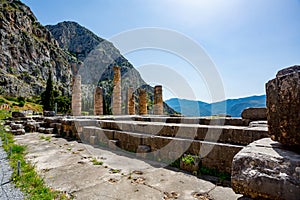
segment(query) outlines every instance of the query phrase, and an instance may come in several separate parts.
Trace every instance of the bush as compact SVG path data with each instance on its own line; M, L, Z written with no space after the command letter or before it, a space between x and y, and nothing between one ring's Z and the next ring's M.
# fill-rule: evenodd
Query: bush
M24 101L20 101L18 105L19 107L23 107L25 104L25 102Z

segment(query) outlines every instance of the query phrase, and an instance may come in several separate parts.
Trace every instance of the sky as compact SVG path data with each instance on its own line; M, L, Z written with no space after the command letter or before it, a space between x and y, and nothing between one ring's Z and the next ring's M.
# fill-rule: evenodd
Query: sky
M300 63L300 0L168 0L91 0L87 1L79 0L21 0L31 8L37 18L43 25L54 24L64 21L75 21L94 32L98 36L112 41L117 41L116 37L125 33L132 32L136 34L135 30L144 30L149 27L159 29L169 33L174 36L178 34L184 37L192 43L197 44L203 51L196 51L188 45L174 39L175 37L169 37L161 38L162 43L166 43L169 38L174 38L170 42L173 46L165 48L155 47L146 48L145 46L126 52L124 56L139 70L144 80L152 85L163 84L164 100L174 97L199 100L207 102L211 102L254 95L265 94L265 83L274 77L280 69ZM195 66L189 58L173 51L176 45L184 52L188 52L187 56L192 55L211 60L210 66L202 63L203 68L214 68L213 73L208 74L201 69L197 71L201 65ZM151 36L141 37L151 43ZM116 42L116 48L124 48Z

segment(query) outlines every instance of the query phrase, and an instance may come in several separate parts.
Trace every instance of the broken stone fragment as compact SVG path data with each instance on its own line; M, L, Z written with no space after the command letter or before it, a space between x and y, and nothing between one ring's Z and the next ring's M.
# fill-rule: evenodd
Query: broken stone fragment
M300 155L292 151L285 150L283 145L268 138L264 138L250 144L234 156L232 167L232 174L231 181L233 190L236 192L252 198L279 199L294 200L298 200L300 195Z
M278 72L275 79L271 80L266 84L267 106L267 115L269 127L269 133L271 136L272 140L277 141L287 146L291 146L298 147L300 146L300 85L300 66L293 66L282 70Z

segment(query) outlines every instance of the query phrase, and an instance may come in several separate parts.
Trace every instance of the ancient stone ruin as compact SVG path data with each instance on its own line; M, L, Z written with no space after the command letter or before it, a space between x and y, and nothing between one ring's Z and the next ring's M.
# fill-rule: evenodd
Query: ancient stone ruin
M134 115L135 113L135 97L133 92L133 88L131 87L129 87L127 93L127 112L125 112L129 115Z
M163 113L163 101L162 90L162 86L160 85L154 87L154 115L162 115Z
M294 66L279 71L277 74L275 79L269 81L266 85L268 114L269 132L271 137L274 141L278 141L283 144L287 146L296 146L300 147L300 66Z
M148 113L147 106L147 94L145 89L140 89L139 92L139 115L146 115Z
M121 98L121 74L120 67L115 66L113 67L114 73L113 86L113 90L112 107L112 111L113 115L120 115L122 114L122 110L121 103L122 103Z
M97 86L95 89L94 96L94 115L103 115L103 94L102 87Z
M72 92L72 115L75 116L80 116L81 114L81 76L79 75L77 75L73 77Z
M243 194L252 198L278 199L295 200L300 198L300 156L299 152L300 136L300 66L294 66L282 70L277 73L276 78L270 81L266 84L267 102L267 114L270 138L260 139L250 144L241 151L234 157L232 167L232 186L235 192Z

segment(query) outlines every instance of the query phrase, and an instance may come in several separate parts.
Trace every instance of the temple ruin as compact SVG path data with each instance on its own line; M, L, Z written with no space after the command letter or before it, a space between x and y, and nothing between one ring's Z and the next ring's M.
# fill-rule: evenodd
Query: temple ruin
M102 87L97 86L95 89L94 96L94 115L103 115L103 94Z
M148 114L147 105L147 94L145 89L140 89L139 92L139 115L146 115Z
M133 89L132 87L129 87L127 91L127 110L126 114L131 115L135 115L135 98L134 94Z
M122 114L122 110L121 103L122 105L121 92L121 74L120 67L116 66L114 66L113 69L114 73L113 84L113 88L112 105L112 111L113 115L120 115Z
M162 86L160 85L158 85L154 87L154 115L163 115L163 101L162 90Z
M72 115L75 116L80 116L81 114L81 104L82 106L81 97L81 76L79 75L77 75L73 77L72 86Z

